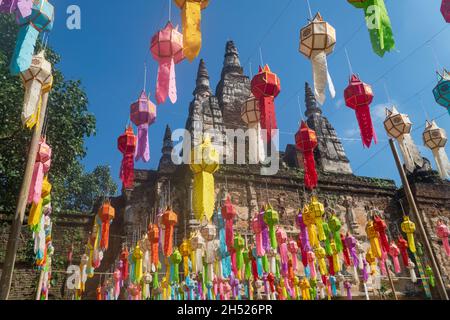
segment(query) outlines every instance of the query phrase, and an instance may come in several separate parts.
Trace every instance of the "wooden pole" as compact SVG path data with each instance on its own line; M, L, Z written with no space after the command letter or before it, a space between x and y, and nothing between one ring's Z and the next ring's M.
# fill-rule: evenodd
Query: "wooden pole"
M413 213L418 223L420 232L424 240L425 244L425 248L431 261L431 265L437 281L436 282L439 293L442 300L449 300L443 280L438 266L429 240L424 227L421 216L419 212L408 181L406 174L402 165L394 142L392 138L388 140L401 178L403 185L404 191L408 201L410 209Z
M42 132L43 125L45 121L49 93L44 93L42 99L42 103L38 122L35 127L30 145L25 171L18 199L17 206L8 241L7 245L6 254L3 266L0 284L0 300L7 300L9 296L16 256L18 248L20 235L26 209L28 194L31 182L39 144Z
M38 284L36 293L35 300L40 300L43 283L44 275L45 274L44 270L41 270Z
M398 300L397 294L395 288L393 280L391 276L391 271L387 263L387 260L385 260L385 266L387 271L388 277L390 283L391 289L393 293L395 301L396 300Z

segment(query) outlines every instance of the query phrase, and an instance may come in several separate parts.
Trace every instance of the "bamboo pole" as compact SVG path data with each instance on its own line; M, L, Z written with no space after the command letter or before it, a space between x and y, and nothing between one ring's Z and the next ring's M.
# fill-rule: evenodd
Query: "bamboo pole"
M16 211L9 236L3 268L0 283L0 300L7 300L9 296L15 262L19 243L19 239L27 205L28 194L31 182L39 144L46 115L49 93L43 93L41 109L38 122L35 127L30 145L25 171L18 199Z
M395 301L396 300L398 300L398 297L395 288L393 280L391 276L391 271L387 263L387 260L385 260L385 266L387 270L388 278L390 283L391 289L393 293Z
M405 172L400 160L395 144L392 138L390 138L389 143L398 169L403 185L404 191L408 201L410 209L414 214L419 226L419 230L424 240L426 249L429 257L431 261L431 265L437 281L436 282L440 297L443 300L449 300L441 274L435 258L434 253L431 246L422 221L422 217L419 212L414 198Z

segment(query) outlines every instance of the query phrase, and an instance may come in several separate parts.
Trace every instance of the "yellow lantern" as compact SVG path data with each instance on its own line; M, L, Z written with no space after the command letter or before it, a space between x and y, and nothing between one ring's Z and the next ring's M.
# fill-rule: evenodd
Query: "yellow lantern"
M367 223L366 228L366 233L368 238L370 242L372 252L376 258L380 258L382 254L381 251L380 242L378 237L378 233L375 228L373 221L369 220Z
M198 55L201 49L202 44L201 23L201 11L205 9L209 4L209 0L174 0L176 4L182 11L181 17L182 19L182 23L184 46L183 51L185 56L192 62Z
M210 137L206 135L203 142L192 151L190 168L194 175L193 190L194 191L193 198L193 207L195 216L198 221L201 221L204 216L210 222L213 215L215 202L214 183L214 178L213 174L219 169L219 155L216 149L212 146Z
M316 221L314 212L309 210L308 206L303 207L303 213L302 215L303 221L306 226L310 244L313 248L320 244L319 243L317 236L316 226L315 223Z
M324 241L326 240L326 236L323 227L323 220L322 218L325 213L324 207L322 203L319 202L317 197L313 196L309 205L308 208L312 215L313 214L314 214L316 227L317 227L317 233L319 241Z
M328 274L328 270L327 270L325 258L326 258L326 252L324 248L320 246L320 244L314 248L314 252L317 260L318 262L319 268L321 275L326 275Z
M415 223L414 223L410 220L408 216L405 215L403 218L403 222L401 224L401 228L404 233L406 233L408 242L408 246L411 252L414 253L416 252L416 248L415 244L414 233L416 229Z
M376 273L376 259L372 251L372 249L369 249L366 254L366 260L369 264L371 268L371 275L375 275Z
M191 254L192 248L191 250L190 242L186 240L185 240L181 243L180 248L180 252L182 256L183 262L183 267L184 275L186 278L189 274L189 258Z

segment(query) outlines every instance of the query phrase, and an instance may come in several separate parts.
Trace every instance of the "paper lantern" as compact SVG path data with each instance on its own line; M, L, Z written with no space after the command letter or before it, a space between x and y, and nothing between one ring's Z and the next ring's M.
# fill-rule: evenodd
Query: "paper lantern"
M222 206L221 211L222 216L225 221L225 235L226 243L229 250L233 245L234 240L233 227L233 223L235 216L236 218L237 213L231 201L231 198L228 196L224 202Z
M145 162L148 162L150 158L149 146L148 133L148 127L153 124L156 120L156 107L150 100L147 96L144 89L139 98L136 102L131 105L130 110L130 118L133 123L138 127L138 133L136 147L136 151L135 160L138 161L141 159Z
M333 235L333 238L336 245L337 249L339 252L343 251L343 246L344 244L342 243L340 231L342 227L342 224L339 218L334 214L329 218L328 223L328 225L330 230Z
M192 261L192 266L193 272L199 274L197 273L203 272L203 253L206 246L205 239L201 236L200 232L196 232L191 238L190 241L191 247L194 254Z
M373 139L376 144L377 143L377 139L371 116L369 107L372 102L374 97L371 86L361 81L356 75L352 75L349 86L345 89L344 94L345 101L347 106L355 110L357 119L359 126L363 145L369 148Z
M395 49L395 41L393 35L391 23L384 1L385 0L348 0L353 6L364 10L366 22L370 35L373 51L382 58L386 52L389 52Z
M445 108L450 112L450 73L446 70L444 69L442 73L443 74L438 73L438 82L437 86L433 89L433 93L436 101L437 103Z
M36 203L33 202L29 213L28 220L28 225L30 226L31 230L36 231L39 224L42 216L44 212L44 206L50 204L51 199L50 194L52 189L52 185L48 180L48 176L44 176L43 182L42 183L40 200Z
M11 14L14 13L18 15L18 18L25 18L31 15L32 12L33 0L0 0L0 13L7 13Z
M174 212L172 211L170 207L168 207L164 213L162 217L162 223L165 227L164 232L164 246L163 250L164 256L168 257L172 254L173 250L173 242L174 228L175 226L178 222L178 215Z
M288 243L288 249L291 254L292 264L292 265L294 272L297 272L298 270L298 261L297 254L299 250L299 248L297 242L293 240L290 240Z
M201 11L205 9L209 4L209 0L174 0L176 4L181 10L181 14L183 34L183 49L184 55L190 60L188 61L193 61L198 55L201 49L202 44L201 23Z
M403 222L401 224L401 228L404 233L406 233L407 237L409 250L413 253L415 253L416 249L414 237L414 233L416 229L416 227L414 223L410 220L408 216L405 215L403 218Z
M123 154L123 159L121 164L120 173L120 178L123 183L124 188L128 190L133 189L134 185L134 156L136 148L137 139L133 132L132 126L128 126L124 133L118 139L118 147L119 151Z
M160 233L159 228L157 224L150 224L148 227L148 238L150 242L151 252L151 261L155 269L158 267L159 263L159 253L158 249L159 247Z
M265 65L264 68L259 67L259 72L253 78L251 82L251 91L255 98L259 101L260 119L261 128L267 130L267 140L269 143L274 135L277 128L274 99L279 95L281 89L280 80L276 74L272 73L268 65Z
M189 257L191 254L192 250L190 244L190 242L186 240L184 240L181 244L179 249L183 259L183 266L184 276L187 277L189 276Z
M140 247L139 243L137 243L133 251L132 256L132 260L134 264L133 273L134 271L133 278L133 283L137 284L141 282L143 274L143 252Z
M399 274L400 272L401 274L401 269L398 256L400 255L400 250L393 240L390 245L389 252L389 254L393 260L395 273Z
M264 221L268 226L269 230L270 242L272 249L276 250L277 248L277 242L276 238L275 227L279 222L279 215L277 211L273 209L273 207L269 204L268 204L265 209L264 214Z
M382 253L381 250L380 242L378 237L378 233L375 228L374 224L372 220L367 221L366 229L366 233L370 243L371 249L372 254L377 258L381 258Z
M450 258L450 247L448 238L450 235L450 231L447 225L445 225L443 221L439 220L437 224L436 231L436 233L439 238L442 242L445 254L446 253Z
M28 194L28 204L35 203L33 204L38 204L41 199L42 191L42 185L44 180L44 176L49 172L51 164L51 160L52 150L50 146L46 142L46 138L41 138L39 143L38 150L35 163L31 182L30 187Z
M129 275L128 267L128 263L129 253L127 248L126 247L121 251L120 256L121 267L122 265L121 272L122 278L123 280L127 280Z
M328 271L326 265L326 260L325 262L326 254L325 249L318 244L314 249L314 253L319 265L319 270L322 275L328 275Z
M427 120L425 130L423 133L423 139L425 146L431 149L432 153L435 160L440 177L444 180L448 179L450 176L450 166L449 161L447 155L445 151L445 146L448 140L446 133L444 129L438 127L434 120L431 123Z
M199 145L193 149L191 156L191 161L190 168L194 175L193 190L193 208L196 220L201 221L204 217L210 222L214 212L215 199L214 186L214 178L213 174L219 169L219 155L217 151L211 143L211 140L209 136L205 136L202 144Z
M20 74L25 88L25 93L22 114L22 123L31 129L38 121L42 99L42 93L49 92L53 82L52 69L51 63L46 60L44 56L44 51L41 51L38 55L33 56L30 67Z
M246 123L249 129L249 163L258 163L262 162L265 158L264 139L262 135L261 126L261 116L260 112L259 101L251 94L250 98L245 101L241 108L241 116L242 120Z
M335 97L335 89L330 75L328 69L327 60L327 56L333 52L336 42L336 31L331 25L324 21L320 13L317 13L313 20L308 25L301 29L300 34L300 46L299 51L312 61L314 90L317 101L322 105L325 103L325 92L327 85L333 98Z
M262 229L261 223L259 218L259 214L256 214L258 215L254 217L251 222L251 226L253 231L255 235L256 248L257 256L261 257L265 255L265 251L263 246Z
M177 93L175 69L175 64L178 64L185 59L183 52L183 35L178 30L178 25L174 28L170 20L166 25L164 29L160 30L152 37L150 49L154 59L159 63L156 88L156 100L158 104L164 103L168 96L173 105L177 100Z
M326 240L326 236L323 227L323 222L322 218L325 213L324 207L322 203L321 204L316 196L312 196L311 201L308 206L308 211L315 215L315 222L317 230L317 234L319 241L324 241Z
M374 220L374 227L375 229L378 233L381 246L384 252L389 252L390 248L389 241L386 232L387 227L386 223L379 215L375 215Z
M312 190L317 187L318 182L318 178L314 156L314 151L318 144L317 137L315 131L309 128L305 121L302 121L301 125L298 131L295 136L296 144L297 149L301 151L303 155L304 169L304 184L307 189Z
M245 241L243 237L237 234L234 238L234 245L233 247L235 251L236 257L236 265L235 267L237 271L236 275L239 280L243 280L242 274L244 263L243 249L245 248Z
M28 69L31 64L37 39L40 32L49 32L53 29L54 13L54 7L46 0L33 0L32 9L31 14L25 17L18 15L18 21L20 28L16 42L16 46L11 61L10 70L13 75L16 75Z
M314 248L315 247L319 244L319 240L317 234L317 230L315 212L310 210L309 211L309 206L305 205L302 216L303 217L303 221L306 226L309 240L310 246Z
M410 120L408 115L404 114L400 114L394 106L391 110L386 109L387 116L384 122L384 127L389 136L397 140L398 141L405 165L407 171L413 173L416 167L416 166L423 167L423 159L420 154L415 145L410 134L411 133L412 123Z
M448 0L442 0L441 8L441 12L444 18L447 23L450 23L450 1Z
M106 200L103 204L99 209L98 214L102 222L101 233L101 239L100 246L102 250L106 250L108 249L109 239L109 233L110 225L115 216L115 209L112 207L110 202Z
M279 249L280 256L281 260L281 273L283 276L287 276L288 262L289 258L288 253L288 239L286 231L282 228L278 227L276 231L276 237Z
M178 249L175 249L171 255L170 258L170 262L173 267L171 274L171 280L172 284L173 282L178 283L179 281L179 264L181 263L182 259L182 257Z

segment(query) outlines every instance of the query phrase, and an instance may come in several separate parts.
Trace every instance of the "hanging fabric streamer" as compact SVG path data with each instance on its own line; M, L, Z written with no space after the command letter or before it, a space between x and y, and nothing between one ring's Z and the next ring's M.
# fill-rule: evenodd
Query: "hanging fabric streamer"
M370 35L373 51L382 58L386 52L389 52L395 49L395 41L393 35L391 23L384 1L385 0L349 0L347 1L355 7L364 10L366 22Z
M442 242L445 253L450 257L450 247L448 238L450 235L450 231L447 225L445 225L443 221L439 220L437 224L436 231L437 234L439 238Z
M437 86L433 89L433 92L436 102L440 105L447 109L450 115L450 73L446 70L444 69L442 73L437 73L438 77L438 82Z
M369 107L374 97L371 86L361 81L356 74L351 76L351 77L349 86L345 89L344 94L345 101L347 106L355 111L360 130L362 142L365 147L369 148L373 140L377 144L377 139L371 116Z
M32 60L32 56L34 53L35 46L39 33L44 32L49 32L53 29L54 13L54 7L46 0L33 0L31 14L25 17L19 14L17 17L20 27L18 36L16 42L16 46L11 60L10 71L14 76L26 70L30 67Z
M184 60L183 47L183 35L178 30L178 26L174 27L170 21L166 24L165 28L159 31L152 37L150 49L154 59L159 63L156 88L156 100L158 104L164 103L168 96L173 105L177 100L177 93L175 69L175 65L178 64Z
M304 171L304 182L305 186L308 190L312 190L317 187L318 182L318 178L314 156L314 150L318 147L318 142L317 137L315 131L309 128L306 122L302 121L299 130L295 135L296 145L297 149L301 151L303 155Z
M130 118L133 123L138 127L138 131L135 154L135 160L138 161L141 159L145 162L148 162L150 159L149 142L148 135L148 127L153 124L156 120L156 106L150 101L145 92L145 90L143 90L138 100L130 106Z
M201 48L202 44L201 23L201 11L205 9L209 4L209 0L174 0L176 4L181 10L181 14L183 34L183 50L184 54L191 62L199 55Z
M336 31L331 25L324 21L320 13L317 13L312 21L300 31L300 46L299 51L311 60L313 71L313 78L315 95L318 102L323 105L326 99L325 94L326 87L328 86L332 98L334 98L336 93L331 77L328 70L327 56L333 52L336 42Z
M446 133L444 129L438 127L435 121L426 121L425 131L423 133L423 140L425 145L430 148L433 154L440 177L444 180L448 179L450 176L450 163L446 154L445 149L448 139Z
M35 162L34 167L32 178L28 195L28 199L27 203L29 204L33 203L38 204L41 199L42 191L42 185L44 180L44 176L49 172L51 164L51 160L52 150L50 146L46 142L46 138L41 138L39 144Z
M30 67L26 70L20 73L21 78L25 88L24 103L22 113L22 123L31 129L38 121L42 100L42 93L49 92L53 83L52 66L50 62L45 59L44 51L42 51L32 58Z
M411 133L412 123L410 120L408 115L404 114L400 114L394 106L392 110L386 109L386 117L384 124L385 129L389 136L397 140L402 154L406 169L408 172L413 173L416 168L416 166L420 168L423 167L424 162L422 157L410 134Z
M134 185L134 157L136 148L137 138L134 134L131 124L125 131L118 139L118 147L119 151L123 154L123 159L121 164L120 173L120 178L122 182L125 189L129 190L133 189Z
M215 202L214 185L214 178L213 174L219 169L219 154L212 144L209 136L205 135L203 142L192 150L190 168L194 175L193 192L193 208L196 220L201 221L204 217L209 221L211 221L213 214Z
M254 164L260 163L265 160L266 156L265 157L264 138L262 135L261 126L261 115L260 111L259 102L252 94L250 98L245 101L241 108L241 117L243 121L247 124L250 134L249 139L249 163L251 164L256 163Z
M280 80L278 76L270 70L269 66L265 65L264 67L259 66L259 72L253 78L251 82L251 91L256 99L259 100L260 120L261 128L267 131L267 142L270 142L272 138L276 133L277 125L274 100L279 94L281 90Z
M441 12L444 18L447 23L450 23L450 0L442 0L441 8Z

